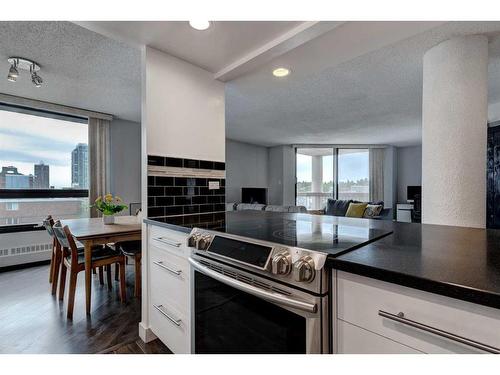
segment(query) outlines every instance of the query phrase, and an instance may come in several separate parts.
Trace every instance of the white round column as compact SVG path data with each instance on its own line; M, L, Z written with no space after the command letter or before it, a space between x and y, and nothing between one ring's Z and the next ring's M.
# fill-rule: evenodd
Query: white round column
M422 223L450 225L485 228L486 223L486 154L487 142L488 40L486 36L477 35L456 38L445 41L426 52L423 62L422 159Z

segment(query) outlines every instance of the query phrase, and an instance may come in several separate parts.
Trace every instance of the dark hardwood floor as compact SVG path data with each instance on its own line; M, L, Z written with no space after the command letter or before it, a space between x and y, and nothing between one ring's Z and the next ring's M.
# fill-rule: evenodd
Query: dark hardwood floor
M141 313L140 300L133 297L134 266L129 264L127 268L127 300L125 304L120 303L118 283L113 279L113 290L108 292L107 285L100 285L97 276L94 274L92 294L92 312L89 318L85 313L84 273L78 276L77 288L73 321L66 319L67 299L61 302L51 295L48 280L48 265L39 266L0 273L0 353L23 353L27 354L44 353L114 353L118 354L139 353L171 353L158 339L145 345L138 337L138 325Z

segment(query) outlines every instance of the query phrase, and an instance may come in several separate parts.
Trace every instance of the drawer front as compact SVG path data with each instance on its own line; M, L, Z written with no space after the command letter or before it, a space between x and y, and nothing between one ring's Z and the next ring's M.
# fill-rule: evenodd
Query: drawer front
M437 334L424 329L415 327L405 322L399 322L380 315L379 311L386 312L395 315L402 313L404 318L411 320L442 331L500 349L500 311L495 309L409 288L340 271L337 274L337 318L421 351L429 353L480 353L484 351L459 342L451 338L445 338Z
M148 241L150 246L154 246L164 250L178 256L182 256L186 258L190 255L190 250L187 246L187 240L188 234L164 228L151 225L149 228L149 236Z
M173 307L152 298L152 303L149 309L150 313L150 319L151 329L156 336L175 354L186 354L190 353L190 333L187 315L182 313Z
M355 326L343 321L338 320L337 328L338 330L338 353L341 354L420 354L421 352L384 337Z
M149 257L150 263L149 267L150 271L151 298L158 300L163 303L168 303L184 313L188 313L189 301L189 265L186 259L176 256L154 246L150 246L150 250Z

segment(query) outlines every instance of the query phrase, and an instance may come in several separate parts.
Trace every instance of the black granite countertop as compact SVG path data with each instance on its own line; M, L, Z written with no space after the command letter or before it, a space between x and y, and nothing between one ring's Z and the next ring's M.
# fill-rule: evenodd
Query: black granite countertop
M323 217L321 221L353 225L357 219L360 225L388 233L393 232L366 245L353 245L351 249L338 254L330 252L327 265L333 268L373 278L496 308L500 308L500 230L489 230L446 226L411 224L376 220ZM189 233L191 228L151 219L144 219L147 223ZM257 213L246 213L244 214L233 214L232 222L248 225L247 221L252 222ZM298 214L282 214L284 218L296 218ZM313 221L315 215L309 215ZM263 212L261 216L266 216Z
M330 258L328 264L333 268L381 280L496 308L500 308L500 230L492 230L442 226L399 223L394 222L393 233L372 243L335 258Z
M178 231L185 233L190 233L192 229L188 227L183 226L170 223L156 219L152 219L147 218L143 219L144 223L148 224L162 227Z

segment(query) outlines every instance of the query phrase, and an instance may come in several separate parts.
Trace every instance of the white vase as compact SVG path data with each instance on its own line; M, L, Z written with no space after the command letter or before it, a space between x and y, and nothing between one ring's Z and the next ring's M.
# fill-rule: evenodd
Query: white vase
M112 215L103 215L103 223L106 225L110 225L115 223L115 217Z

